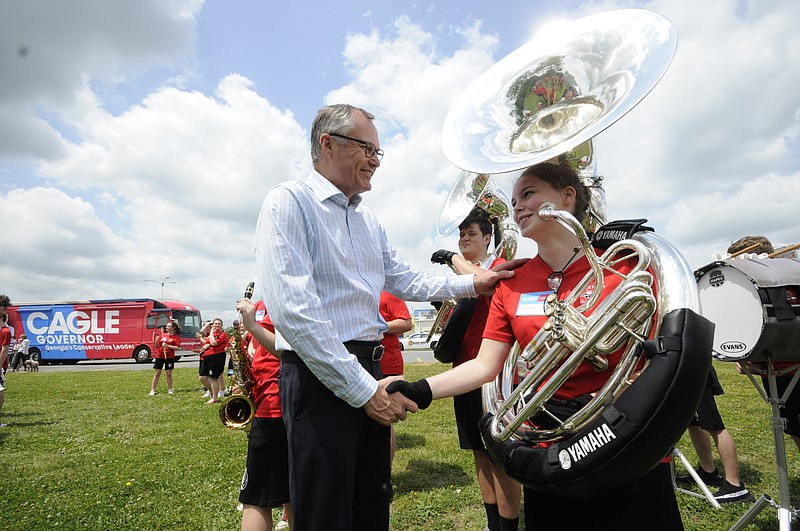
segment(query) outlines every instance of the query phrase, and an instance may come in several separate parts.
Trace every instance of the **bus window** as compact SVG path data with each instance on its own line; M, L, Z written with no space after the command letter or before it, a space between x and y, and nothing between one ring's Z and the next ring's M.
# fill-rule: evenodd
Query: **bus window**
M202 326L201 317L198 313L178 310L173 310L173 318L177 321L181 328L181 335L193 335L199 332Z
M160 328L165 326L168 322L169 318L168 313L164 312L154 312L147 315L147 328L152 329L158 327Z

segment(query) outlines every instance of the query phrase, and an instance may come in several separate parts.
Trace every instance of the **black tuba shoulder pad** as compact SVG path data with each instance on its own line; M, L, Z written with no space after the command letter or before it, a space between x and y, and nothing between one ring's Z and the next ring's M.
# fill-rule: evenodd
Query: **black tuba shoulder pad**
M640 218L638 219L617 220L608 223L598 228L596 232L592 235L592 245L603 250L608 249L612 244L626 239L630 239L633 234L640 231L654 231L654 229L644 225L648 219Z

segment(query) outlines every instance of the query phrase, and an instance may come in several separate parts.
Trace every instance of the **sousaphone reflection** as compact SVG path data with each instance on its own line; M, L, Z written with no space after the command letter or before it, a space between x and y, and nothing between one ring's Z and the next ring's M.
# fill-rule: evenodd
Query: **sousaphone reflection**
M582 226L569 213L542 206L539 216L562 224L578 236L592 269L579 284L578 293L594 282L597 295L603 290L604 273L614 269L620 255L633 256L639 264L606 299L551 301L547 323L527 346L512 349L500 376L482 389L486 413L481 425L488 452L507 473L530 488L573 497L587 497L644 475L669 453L696 409L709 365L713 325L699 315L699 300L693 274L684 258L671 244L650 230L604 231L625 234L600 257L594 255L589 233L602 233L606 207L600 179L596 173L591 139L628 112L651 91L665 73L675 52L677 39L673 25L661 15L643 10L621 10L598 14L544 29L531 41L497 63L465 90L448 114L443 130L443 149L450 162L467 172L491 174L498 186L511 185L509 173L547 160L573 166L593 191L590 221ZM536 413L548 415L547 400L581 362L609 372L608 383L581 409L549 430L540 429L529 420ZM625 347L619 370L603 369L603 355ZM633 369L639 366L644 351L648 360L637 379L631 382ZM526 367L526 376L515 388L514 381L520 362Z

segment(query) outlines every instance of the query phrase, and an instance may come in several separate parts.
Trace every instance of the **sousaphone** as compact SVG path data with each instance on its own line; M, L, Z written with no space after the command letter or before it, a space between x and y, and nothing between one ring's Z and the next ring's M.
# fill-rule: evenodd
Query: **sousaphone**
M577 235L592 269L565 301L552 296L546 306L547 322L529 344L513 348L497 380L483 386L485 416L480 425L489 454L509 475L532 489L570 497L587 497L623 485L654 468L680 438L697 406L709 366L714 325L700 316L699 299L693 273L683 257L670 243L642 225L643 220L606 224L604 193L595 169L592 139L628 112L652 90L665 73L676 51L676 30L665 17L649 11L635 9L606 12L542 29L537 36L486 71L457 98L444 123L442 142L445 155L456 166L467 172L490 174L499 187L512 185L504 176L546 160L573 166L594 193L589 224L582 225L569 213L544 204L538 216L561 224ZM583 362L608 373L608 382L584 405L566 418L551 411L551 397ZM600 302L605 277L611 272L624 277L619 287ZM616 367L609 367L604 356L623 348L625 355ZM635 262L631 273L623 276L617 269L620 261ZM602 241L608 249L598 258L592 249ZM519 366L525 366L525 377L516 385ZM593 286L593 294L582 300L577 296ZM534 418L548 417L549 423L533 422Z

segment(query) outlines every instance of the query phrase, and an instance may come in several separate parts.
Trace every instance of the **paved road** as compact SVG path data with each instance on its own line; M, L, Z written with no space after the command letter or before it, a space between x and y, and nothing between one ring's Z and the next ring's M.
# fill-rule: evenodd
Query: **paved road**
M425 362L434 362L438 361L433 357L433 351L429 349L413 349L409 350L404 350L403 353L404 363Z
M42 365L39 372L68 371L99 370L152 370L152 363L145 363L141 364L137 363L131 359L126 360L93 360L81 361L73 365ZM404 363L425 362L432 362L436 361L430 349L416 349L412 350L403 351ZM189 367L197 367L199 360L197 355L183 356L176 363L176 368Z
M51 365L44 365L40 366L40 372L69 371L98 370L140 370L147 369L152 370L153 363L137 363L131 358L126 360L91 360L81 361L76 364L70 365L63 365L59 364ZM176 363L176 368L187 367L197 367L199 362L199 358L196 354L189 356L183 356Z

